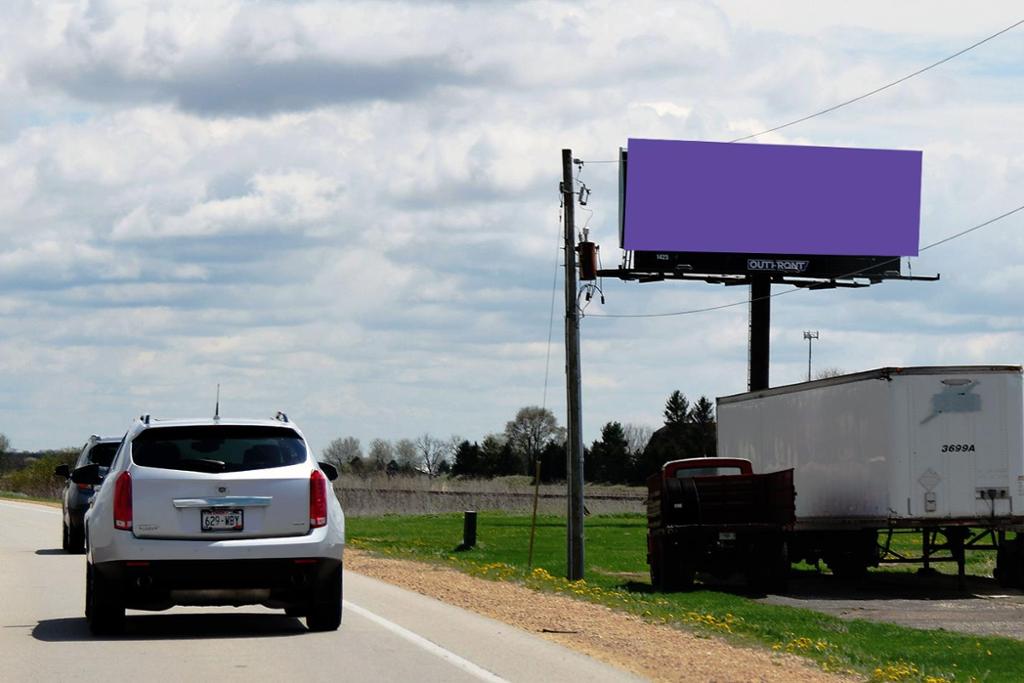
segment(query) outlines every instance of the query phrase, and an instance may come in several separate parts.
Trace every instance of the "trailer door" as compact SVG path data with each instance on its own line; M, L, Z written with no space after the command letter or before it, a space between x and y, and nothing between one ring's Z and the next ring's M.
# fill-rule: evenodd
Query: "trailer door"
M1010 514L1010 459L1007 423L1008 380L1006 376L989 372L954 371L947 374L906 375L901 380L908 383L910 447L910 489L909 514L914 517L935 518L971 518Z

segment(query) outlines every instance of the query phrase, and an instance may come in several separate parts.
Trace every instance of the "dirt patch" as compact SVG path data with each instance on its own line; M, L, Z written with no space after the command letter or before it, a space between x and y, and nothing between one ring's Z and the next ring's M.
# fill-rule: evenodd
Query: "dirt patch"
M524 629L606 662L655 681L835 681L851 679L824 672L815 665L798 657L736 646L712 637L700 636L668 626L648 623L635 616L615 611L603 606L557 595L538 592L517 584L491 581L470 576L450 568L424 563L380 557L349 548L346 552L346 569L391 583Z

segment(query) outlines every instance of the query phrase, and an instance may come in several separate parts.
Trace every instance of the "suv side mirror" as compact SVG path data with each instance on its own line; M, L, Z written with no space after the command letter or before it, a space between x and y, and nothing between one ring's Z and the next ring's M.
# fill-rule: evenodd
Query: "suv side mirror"
M66 479L71 477L69 465L65 464L59 464L54 470L54 476L58 476Z
M330 481L335 481L339 476L339 472L335 466L329 463L323 462L318 462L319 467L324 473Z
M97 464L91 464L75 469L70 475L71 481L77 484L99 485L104 480L99 471L100 466Z

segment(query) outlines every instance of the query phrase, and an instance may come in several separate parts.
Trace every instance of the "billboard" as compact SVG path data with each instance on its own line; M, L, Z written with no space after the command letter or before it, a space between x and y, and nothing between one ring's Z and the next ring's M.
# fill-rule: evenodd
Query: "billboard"
M881 257L916 256L918 252L922 153L918 151L630 139L624 172L623 205L620 209L622 249L635 252L722 254L766 257L783 254L788 261L803 255L850 257Z

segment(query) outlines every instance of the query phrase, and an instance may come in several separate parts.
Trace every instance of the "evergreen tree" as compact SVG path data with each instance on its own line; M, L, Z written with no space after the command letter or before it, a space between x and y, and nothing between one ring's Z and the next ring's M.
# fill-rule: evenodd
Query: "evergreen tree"
M702 457L712 457L716 455L717 432L714 411L714 405L706 396L701 396L690 411L690 419L694 432L694 439Z
M631 460L628 445L623 427L619 422L609 422L602 429L601 440L594 442L584 469L586 478L592 481L611 483L626 483L631 467Z
M665 425L681 425L687 422L689 417L689 402L684 395L678 390L674 390L666 402L664 411Z
M566 451L564 442L560 442L552 441L547 444L538 457L541 464L541 482L548 483L558 481L565 481L566 477Z
M454 462L451 469L453 475L458 476L473 477L486 476L486 473L482 471L482 453L480 447L477 443L471 443L466 439L459 444L455 453Z

